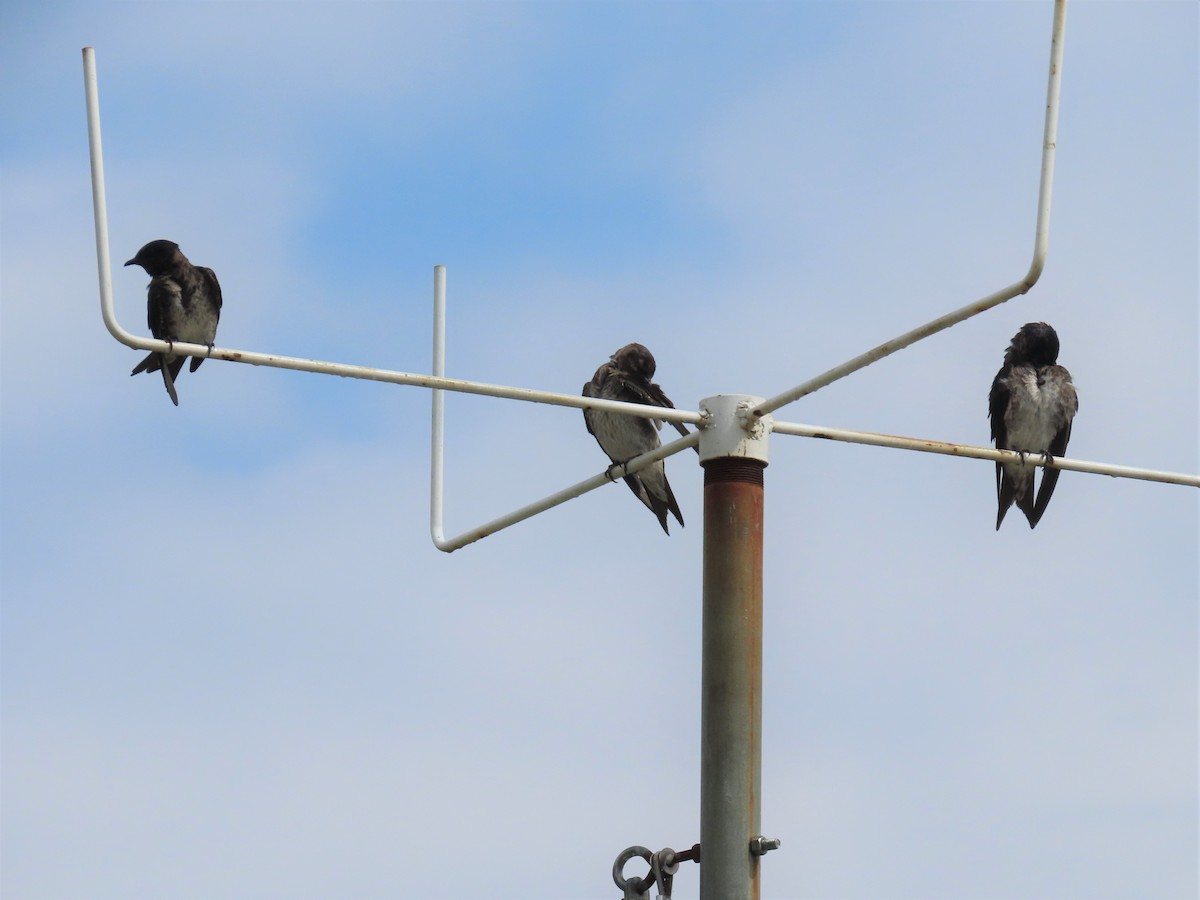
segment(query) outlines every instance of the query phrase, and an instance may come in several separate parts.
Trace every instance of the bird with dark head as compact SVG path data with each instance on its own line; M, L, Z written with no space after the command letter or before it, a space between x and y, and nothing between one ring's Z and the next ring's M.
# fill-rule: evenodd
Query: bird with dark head
M1059 340L1055 330L1045 322L1025 324L1013 338L1004 355L1004 363L995 377L989 395L989 411L992 438L997 448L1059 457L1065 453L1078 407L1077 393L1069 371L1058 364ZM1044 467L1035 500L1034 477L1036 467L996 462L996 480L998 501L997 530L1014 501L1025 515L1032 529L1038 524L1055 489L1060 472L1054 468Z
M656 362L650 351L640 343L630 343L612 354L609 361L598 368L593 377L583 388L583 396L669 408L675 408L659 386L651 381L656 371ZM586 426L614 465L622 464L661 445L658 433L663 421L596 409L583 409ZM671 512L682 527L683 518L666 476L664 462L660 460L640 471L623 478L636 497L654 513L664 531L669 534L667 514ZM681 434L687 435L690 431L681 423L672 423Z
M147 290L147 317L151 334L159 340L200 344L213 348L222 304L221 290L214 272L209 268L192 265L175 242L165 240L154 240L144 245L124 266L139 265L152 277ZM131 374L160 371L167 391L173 403L178 407L178 398L174 382L182 369L186 356L154 351L134 368ZM191 357L190 371L195 372L205 357Z

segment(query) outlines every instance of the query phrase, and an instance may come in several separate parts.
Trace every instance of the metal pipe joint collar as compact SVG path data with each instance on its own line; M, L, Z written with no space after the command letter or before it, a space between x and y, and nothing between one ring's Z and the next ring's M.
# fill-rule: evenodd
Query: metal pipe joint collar
M770 415L754 416L750 411L764 399L753 395L723 394L701 400L700 409L706 420L700 427L701 436L699 446L701 465L715 459L736 458L758 461L764 466L768 464L768 440L772 425Z

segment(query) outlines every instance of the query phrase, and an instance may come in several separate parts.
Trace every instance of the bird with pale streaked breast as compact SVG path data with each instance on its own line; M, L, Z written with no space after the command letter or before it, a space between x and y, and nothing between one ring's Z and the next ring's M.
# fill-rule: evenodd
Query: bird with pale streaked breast
M221 290L213 269L193 265L173 241L155 240L144 245L124 266L139 265L152 277L147 289L147 317L151 334L156 338L170 343L181 342L207 345L211 349L214 344L222 303ZM167 391L174 405L179 405L175 382L187 356L153 351L137 365L130 374L160 371ZM195 373L205 357L192 357L189 370Z
M584 396L670 408L675 407L659 386L652 382L656 369L655 359L646 347L638 343L630 343L615 352L583 387ZM638 456L662 446L658 434L662 420L592 409L584 409L584 418L588 429L614 465L621 465ZM683 517L666 476L664 462L660 460L638 472L625 476L624 480L638 499L654 513L664 531L669 534L668 511L683 526ZM690 433L682 423L671 423L684 436Z
M1005 353L1003 365L995 377L989 393L989 411L992 438L997 448L1059 457L1065 453L1078 407L1077 393L1069 371L1057 363L1060 346L1056 331L1043 321L1024 325L1013 338ZM1036 467L996 462L996 480L998 502L997 531L1014 501L1025 515L1032 530L1041 519L1055 489L1061 471L1044 467L1035 500L1034 484Z

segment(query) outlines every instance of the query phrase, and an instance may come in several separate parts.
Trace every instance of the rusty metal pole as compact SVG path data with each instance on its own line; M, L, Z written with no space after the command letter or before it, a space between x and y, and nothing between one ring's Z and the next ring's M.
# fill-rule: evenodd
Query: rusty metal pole
M702 431L700 449L705 475L704 498L700 891L700 900L759 900L759 876L761 800L763 480L770 423L747 414L761 398L738 395L723 395L703 400L700 406L712 419Z

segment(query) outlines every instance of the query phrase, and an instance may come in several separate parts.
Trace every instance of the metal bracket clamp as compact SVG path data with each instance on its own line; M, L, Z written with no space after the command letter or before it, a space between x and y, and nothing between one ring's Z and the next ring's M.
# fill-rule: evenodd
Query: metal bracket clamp
M751 413L755 406L763 402L762 398L750 395L729 394L710 397L701 401L700 408L707 420L700 430L699 448L701 465L715 459L738 458L760 462L765 466L768 462L768 446L772 423L769 415L755 416Z

